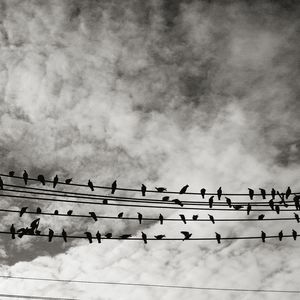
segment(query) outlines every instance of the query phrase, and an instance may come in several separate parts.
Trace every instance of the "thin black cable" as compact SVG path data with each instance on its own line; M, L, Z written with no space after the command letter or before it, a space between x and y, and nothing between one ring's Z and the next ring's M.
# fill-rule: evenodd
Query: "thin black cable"
M61 185L68 185L73 186L84 187L89 188L87 184L83 184L73 183L68 184L64 182L59 182L56 184ZM249 196L249 193L224 193L221 195L228 196ZM123 188L117 187L116 190L129 191L137 192L141 192L141 190L139 189L127 188ZM0 176L7 177L9 177L23 180L23 177L19 176L12 176L5 174L0 174ZM111 187L94 185L94 188L104 189L111 190ZM185 194L190 195L201 195L201 193L190 192L186 192ZM147 190L147 193L161 193L156 190ZM167 191L166 194L179 194L179 190L178 192L172 191ZM39 181L38 179L34 178L28 178L28 181ZM217 193L204 193L209 196L213 195L217 195ZM46 183L53 183L53 181L51 180L45 180ZM254 196L261 196L261 193L254 193ZM295 195L300 193L299 192L292 192L291 195ZM266 192L266 196L270 196L271 194Z
M76 300L76 298L72 298L50 297L37 296L29 295L31 296L26 295L22 295L6 294L0 294L0 297L9 298L26 299L32 299L49 300ZM9 277L1 276L0 277L8 278ZM13 278L15 277L11 277L11 279Z
M263 289L251 289L231 288L227 288L205 287L201 287L181 285L154 284L140 283L117 282L105 281L78 280L56 279L48 278L28 277L20 276L4 275L0 275L1 278L12 279L28 280L39 281L56 282L71 283L96 284L112 285L133 286L145 287L164 288L186 289L195 290L217 291L238 292L250 292L259 293L257 292L264 293L293 293L299 294L300 292L299 290L285 290Z

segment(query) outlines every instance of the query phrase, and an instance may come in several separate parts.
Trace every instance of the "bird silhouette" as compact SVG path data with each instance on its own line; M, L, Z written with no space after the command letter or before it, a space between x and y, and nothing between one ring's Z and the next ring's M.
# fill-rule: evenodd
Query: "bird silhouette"
M261 236L262 242L265 242L266 235L264 231L261 231Z
M251 200L253 200L254 192L254 190L250 188L248 188L249 192L250 201Z
M143 231L142 233L142 238L145 244L147 244L147 236Z
M262 197L262 199L266 199L266 190L261 188L260 189Z
M235 210L239 210L244 207L241 205L233 205L233 207Z
M216 236L216 239L219 245L221 242L221 235L219 233L215 232Z
M161 226L163 223L163 221L164 219L162 214L159 215L159 219Z
M299 224L300 221L299 216L299 215L295 213L294 214L295 218Z
M98 230L96 234L96 238L99 244L100 242L101 244L101 235L99 231Z
M41 185L45 185L45 180L44 176L40 174L40 175L37 176L37 179L43 184Z
M164 196L163 198L162 196L162 201L167 201L171 198L168 196Z
M262 214L258 216L258 220L263 220L265 216L266 215Z
M272 198L275 199L276 192L274 188L272 188L271 193Z
M270 202L268 202L271 209L274 210L274 202L272 198L271 200L268 201Z
M121 239L127 239L131 237L133 235L129 234L124 234L118 237Z
M200 191L201 195L204 200L205 197L206 189L204 188L203 187Z
M198 219L198 215L193 215L192 218L192 220L196 221Z
M105 234L105 237L108 239L112 238L112 233L109 233Z
M280 198L282 200L278 203L286 205L284 197L285 197L285 194L283 193L279 193L279 191L277 191L277 194Z
M26 211L28 207L22 207L19 214L20 216L21 218L22 216Z
M58 210L55 210L54 213L54 215L58 215L59 214Z
M53 230L49 228L48 241L49 242L51 242L54 235L54 231Z
M192 233L190 233L187 231L182 231L180 232L184 235L184 239L182 240L186 240L190 239L190 238L192 235Z
M116 180L112 183L111 190L111 194L114 194L117 188L117 181Z
M10 171L9 174L10 177L13 177L15 173L14 171Z
M68 210L67 213L68 216L71 216L73 212L73 210Z
M189 186L190 185L186 185L183 187L182 188L179 193L180 194L185 194Z
M104 199L103 202L103 204L108 204L108 200L106 199Z
M298 195L293 198L296 210L300 210L300 202L299 204L300 200L300 196Z
M142 222L143 216L141 213L137 213L138 215L139 224L143 223Z
M287 200L291 194L291 189L292 188L288 187L285 194L286 198Z
M55 188L58 182L58 177L56 174L53 180L53 188Z
M96 212L89 212L90 215L95 222L97 221L97 217L95 213Z
M62 236L65 242L67 242L67 234L65 230L63 228L62 232Z
M209 199L209 208L212 208L213 206L213 202L214 196L211 196Z
M214 225L215 223L215 221L213 216L209 214L208 215L210 220Z
M25 185L27 185L28 179L28 174L26 170L24 170L23 177L23 178Z
M124 217L123 216L123 212L120 212L117 217L120 218Z
M40 218L37 218L39 219L34 219L36 220L32 221L30 227L34 230L36 230L39 226Z
M0 176L0 189L3 190L3 186L4 184L2 178Z
M297 232L294 230L292 230L292 235L294 240L298 239L297 238Z
M91 232L85 232L87 238L90 244L91 242L92 244L92 236Z
M90 186L91 191L94 191L94 187L92 182L89 178L88 183L89 188Z
M21 228L17 230L16 233L17 233L19 238L21 238L28 232L28 228Z
M227 203L230 208L232 207L232 204L230 203L232 203L230 198L226 197L225 198Z
M41 214L42 212L41 208L39 207L37 207L36 212L37 214Z
M147 189L145 185L143 183L141 187L142 196L145 196L146 195L146 191Z
M278 205L276 205L275 208L276 213L279 214L280 212L280 206Z
M72 178L69 178L65 180L66 185L67 184L70 184L72 182Z
M38 237L41 233L41 231L39 230L35 230L35 235L38 235Z
M13 223L10 228L11 238L14 239L15 239L15 235L16 231Z
M283 235L283 231L282 230L278 233L279 241L282 241Z
M217 191L218 200L220 200L222 195L222 189L220 186L219 189Z
M186 220L184 215L183 214L179 214L180 217L184 224L186 224Z
M155 235L154 237L159 240L163 239L165 236L166 235Z
M158 192L162 193L168 190L164 187L155 187L155 188Z
M247 215L249 215L252 208L250 204L251 203L248 203L247 208Z
M174 202L176 204L180 205L182 208L184 206L182 202L178 199L173 199L172 202Z

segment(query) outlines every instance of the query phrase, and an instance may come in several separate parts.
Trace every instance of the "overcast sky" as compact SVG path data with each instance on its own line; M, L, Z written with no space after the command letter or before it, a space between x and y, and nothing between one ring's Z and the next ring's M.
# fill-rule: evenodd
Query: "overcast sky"
M110 185L116 178L119 186L139 188L143 182L148 187L165 186L170 190L178 190L187 183L190 191L198 192L203 187L214 193L221 185L224 192L246 193L248 187L284 190L290 185L294 192L300 191L299 173L300 169L299 32L300 5L298 1L252 1L102 0L66 0L32 1L0 0L0 134L1 174L13 170L20 176L25 168L32 177L42 174L51 179L56 173L62 179L72 177L75 182L87 182L89 178L97 185ZM299 289L300 262L299 257L300 243L291 239L266 241L246 240L230 242L170 242L112 241L89 245L86 240L64 243L60 239L51 243L30 237L14 240L0 236L1 274L69 279L188 285L204 287L266 289ZM286 235L293 229L300 231L299 225L293 221L262 222L200 223L187 224L171 222L165 225L116 220L96 222L86 219L41 217L41 227L47 234L49 226L58 232L64 227L69 234L83 234L86 230L139 235L142 230L149 235L164 234L170 237L181 237L180 230L190 230L195 237L215 237L215 230L225 236L260 235L260 230L276 235L282 228ZM163 299L299 299L296 295L278 295L200 291L54 283L0 279L0 292L85 299ZM77 213L87 213L93 209L99 214L116 215L121 209L49 203L40 203L1 198L1 208L19 208L26 205L33 211L38 204L45 211L73 209ZM16 214L2 214L1 230L8 230L12 222L18 227L32 221L34 216L26 215L20 220ZM215 214L224 217L246 217L246 212ZM165 216L178 217L179 211L162 211ZM135 216L139 209L122 209L127 215ZM144 211L147 216L158 215L161 211ZM197 212L201 218L207 217L207 212ZM293 213L280 214L291 218ZM268 216L275 217L276 213L268 212ZM18 182L2 178L6 182Z

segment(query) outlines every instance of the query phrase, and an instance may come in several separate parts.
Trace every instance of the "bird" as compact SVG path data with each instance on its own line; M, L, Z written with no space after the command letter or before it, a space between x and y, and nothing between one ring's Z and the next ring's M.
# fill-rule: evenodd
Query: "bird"
M204 189L203 187L200 191L202 198L204 199L206 191L205 187Z
M215 232L216 236L216 239L219 245L221 242L221 235L219 233Z
M192 218L192 220L196 221L198 219L198 215L193 215Z
M55 188L58 182L58 177L56 174L53 180L53 188Z
M116 180L112 183L111 190L111 194L114 194L117 188L117 181Z
M36 212L37 214L41 214L42 212L41 208L39 207L37 207Z
M90 244L91 242L92 244L92 236L91 232L85 232L87 238Z
M33 222L32 220L30 227L34 229L34 230L38 228L40 220L40 218L37 219L36 218Z
M276 205L275 208L276 213L279 214L280 212L280 206L278 205Z
M272 188L271 193L272 198L275 199L276 192L274 188Z
M142 238L145 244L147 244L147 236L143 231L142 233Z
M180 232L184 235L184 239L182 240L186 240L190 239L190 238L192 235L192 233L190 233L187 231L182 231Z
M22 207L20 211L20 217L22 217L22 216L26 211L28 207Z
M278 235L279 237L279 241L282 241L283 235L283 231L281 230Z
M259 188L261 192L262 198L265 199L266 199L266 190L265 189Z
M264 231L261 231L261 236L262 242L265 242L266 235Z
M171 198L168 196L164 196L163 198L162 196L162 201L167 201Z
M248 188L249 192L250 201L251 200L253 200L254 192L254 190L250 188Z
M285 201L284 196L286 195L283 193L279 193L279 191L277 191L277 195L280 197L281 201L278 203L282 204L286 204Z
M285 194L286 195L286 199L288 199L291 194L291 189L288 185L288 187Z
M248 203L247 208L247 215L249 215L252 208L250 204L251 203Z
M16 231L13 223L10 228L11 238L14 239L15 239L15 235Z
M162 193L168 190L164 187L155 187L155 188L157 191L158 192Z
M184 224L186 224L186 220L184 215L183 214L179 214L180 217Z
M209 199L209 208L212 208L213 206L213 200L214 196L211 196Z
M13 171L9 171L9 176L12 177L14 176L15 172Z
M98 230L96 234L96 238L99 244L100 242L101 244L101 235L99 231Z
M293 239L296 240L297 238L297 232L294 230L292 230Z
M219 189L217 191L218 200L220 200L222 195L222 189L220 186Z
M67 242L67 234L65 230L63 228L62 232L62 236L65 242Z
M4 185L2 178L0 176L0 189L3 190L3 183Z
M96 212L89 212L90 215L95 222L97 221L97 217L95 213Z
M300 209L300 205L299 200L300 202L300 196L298 195L296 195L293 199L294 201L296 210L299 210Z
M16 233L18 233L18 237L21 238L26 234L27 230L27 228L25 229L26 228L21 228L17 230Z
M91 191L94 191L94 187L92 182L89 178L88 183L89 188L90 186Z
M274 210L274 200L272 199L270 200L268 201L270 202L268 202L271 209Z
M185 194L189 186L190 185L186 185L183 187L182 188L179 192L179 194Z
M163 221L164 219L162 214L159 215L159 219L161 226L163 223Z
M28 174L26 170L24 170L23 177L23 178L25 185L27 185L28 179Z
M108 239L112 238L112 233L109 233L105 234L105 237Z
M258 220L263 220L265 216L266 215L262 214L258 216Z
M41 233L41 231L39 230L35 230L35 234L39 236Z
M180 205L182 208L184 206L182 202L178 199L173 199L172 202L174 202L176 204Z
M124 217L123 216L123 212L120 212L117 217L120 218Z
M142 222L143 216L141 213L137 213L138 215L139 224L143 223Z
M209 214L208 213L209 218L214 225L215 223L215 221L213 216Z
M73 212L73 210L68 210L67 213L68 216L71 216Z
M67 184L70 184L72 182L72 178L69 178L65 180L66 185Z
M103 202L103 204L108 204L108 200L106 199L104 199Z
M124 234L118 237L121 239L127 239L133 235L130 234Z
M49 242L51 242L54 234L54 231L53 230L49 228L48 241Z
M231 199L227 197L225 197L227 203L230 208L232 207L231 203Z
M59 214L58 210L55 210L54 213L54 215L58 215Z
M233 205L233 207L235 210L239 210L244 207L241 205Z
M45 180L44 176L40 174L40 175L37 176L37 179L43 184L41 185L45 185Z
M165 236L166 235L155 235L154 237L159 240L163 239Z
M294 214L295 218L299 224L300 221L299 216L299 215L295 213Z
M145 185L143 183L141 187L142 196L145 196L146 194L146 189L147 189Z

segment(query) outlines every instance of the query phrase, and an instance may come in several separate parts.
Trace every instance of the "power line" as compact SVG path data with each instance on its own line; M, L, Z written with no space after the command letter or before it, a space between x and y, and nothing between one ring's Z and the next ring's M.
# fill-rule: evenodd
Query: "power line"
M50 297L37 296L29 295L31 296L26 295L22 295L6 294L0 294L0 297L9 298L26 299L32 299L49 300L76 300L76 298L72 298ZM4 277L2 276L0 276L0 277Z
M134 286L144 287L159 288L183 289L198 290L216 291L237 292L243 292L266 293L288 293L299 294L300 292L299 290L286 290L264 289L253 289L231 288L204 287L181 285L158 284L136 283L121 282L101 281L77 280L58 279L46 278L29 277L19 276L4 275L0 275L1 278L14 279L26 280L41 281L53 282L74 283L92 284L111 285Z

